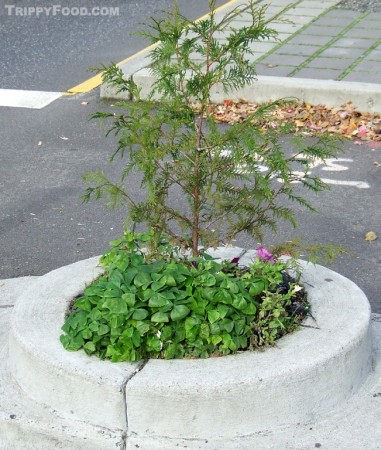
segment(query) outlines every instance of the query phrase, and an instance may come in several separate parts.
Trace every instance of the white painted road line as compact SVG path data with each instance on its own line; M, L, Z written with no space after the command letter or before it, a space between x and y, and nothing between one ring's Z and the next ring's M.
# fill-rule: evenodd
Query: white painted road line
M361 189L368 189L371 187L370 186L367 182L361 181L338 180L331 179L321 178L321 182L322 181L327 184L337 185L346 186L350 186L355 187Z
M0 89L0 106L15 107L28 108L35 109L39 109L43 108L58 98L62 96L61 92L32 91L22 90Z

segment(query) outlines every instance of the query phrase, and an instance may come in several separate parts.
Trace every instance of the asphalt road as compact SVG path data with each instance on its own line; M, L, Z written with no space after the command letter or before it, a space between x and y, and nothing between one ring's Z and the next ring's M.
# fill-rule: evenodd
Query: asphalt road
M0 279L31 275L40 275L66 264L99 254L107 248L108 242L122 233L125 214L123 210L112 211L105 209L101 203L83 204L81 200L84 190L81 176L89 170L104 169L112 176L118 173L118 168L108 165L107 160L114 147L113 137L105 140L104 133L98 122L88 120L90 113L108 108L109 104L99 100L99 89L72 97L62 97L41 110L0 107ZM278 237L268 236L264 245L298 236L313 242L334 242L344 246L353 253L352 257L343 256L338 259L333 268L354 281L366 292L374 312L381 313L380 283L381 263L381 211L381 169L375 162L381 163L381 149L346 141L343 159L324 167L320 166L314 170L332 183L332 189L312 199L320 214L307 213L297 209L300 226L296 231L283 226ZM123 6L134 6L141 11L122 31L116 25L114 34L100 25L96 32L85 22L78 22L69 29L46 22L50 32L42 28L34 46L29 42L29 53L22 47L18 32L30 37L38 30L36 23L24 21L20 29L11 27L7 30L14 37L6 35L6 45L0 37L1 46L13 61L9 63L2 50L0 58L0 88L27 89L64 90L86 79L86 68L101 61L121 60L144 46L144 42L121 41L122 37L149 13L148 7L172 3L160 0L153 2L124 2ZM255 247L257 243L241 235L235 244L245 247ZM380 238L372 242L364 241L367 231L375 231ZM70 41L71 55L63 53L66 45L65 32ZM139 194L139 182L133 177L129 182ZM2 34L9 20L1 16ZM194 8L193 15L202 15L201 8ZM183 0L182 5L189 8L191 3ZM173 201L181 204L181 197Z
M133 34L146 26L148 17L159 15L161 11L171 9L174 0L109 0L105 1L71 0L44 2L37 2L33 0L24 0L15 2L0 0L0 89L23 89L49 91L65 91L94 75L88 72L89 68L122 60L147 46L147 42ZM206 13L208 9L208 0L179 0L180 11L187 17L194 19ZM66 8L87 8L89 15L94 7L119 8L118 16L109 10L109 15L99 16L64 15ZM60 8L53 17L53 9L47 13L28 13L25 8L38 6L50 7L58 4ZM5 5L14 5L22 8L23 15L16 15L16 9ZM216 0L216 6L224 4L225 0Z

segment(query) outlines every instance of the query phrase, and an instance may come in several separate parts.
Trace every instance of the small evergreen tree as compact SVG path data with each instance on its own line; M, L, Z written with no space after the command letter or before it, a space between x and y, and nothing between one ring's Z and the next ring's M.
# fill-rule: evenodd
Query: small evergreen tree
M128 152L128 161L123 168L120 181L114 184L100 172L86 174L85 179L89 184L84 200L106 196L110 205L115 206L126 202L129 208L128 217L129 224L144 223L154 232L149 247L151 251L156 251L161 235L167 235L176 243L191 249L193 256L197 256L200 244L206 248L222 242L231 241L237 233L245 232L261 240L266 226L276 231L278 220L283 219L296 225L295 216L288 199L312 210L310 203L300 195L300 185L312 191L319 191L327 187L318 177L310 175L310 166L315 158L324 159L333 157L337 151L336 145L326 136L321 136L309 144L294 136L294 152L286 152L279 141L292 130L287 126L278 126L270 130L263 131L257 122L271 113L279 102L264 105L240 123L223 127L214 121L210 93L219 85L227 93L255 82L255 65L250 59L252 42L276 37L276 32L270 28L265 16L265 8L257 8L252 0L245 6L239 6L218 19L215 12L215 0L209 0L209 17L196 21L191 21L181 15L176 0L172 11L163 19L151 19L149 31L141 33L156 45L150 54L152 62L151 70L156 80L148 99L142 100L138 86L130 79L126 80L118 67L113 65L105 70L104 81L122 91L128 92L134 100L117 103L122 113L96 113L95 118L111 118L113 122L110 131L119 135L118 146L111 160ZM142 173L142 188L146 190L146 198L142 201L133 198L128 186L128 177L134 168ZM179 189L187 202L187 207L176 209L173 205L173 189ZM250 17L250 24L237 29L233 26L234 19L243 14Z

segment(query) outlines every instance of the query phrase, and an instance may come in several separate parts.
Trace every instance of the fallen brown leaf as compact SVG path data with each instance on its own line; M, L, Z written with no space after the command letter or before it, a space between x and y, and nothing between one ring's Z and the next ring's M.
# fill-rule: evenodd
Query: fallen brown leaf
M368 232L367 232L364 239L367 241L373 241L377 239L377 236L375 232L371 231L370 231Z

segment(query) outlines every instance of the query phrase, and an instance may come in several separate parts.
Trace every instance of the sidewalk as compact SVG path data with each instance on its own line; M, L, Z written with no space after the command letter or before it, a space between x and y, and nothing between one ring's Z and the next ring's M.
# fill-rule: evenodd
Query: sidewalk
M338 0L302 0L286 2L282 0L274 0L270 2L259 1L258 6L269 4L266 15L271 27L278 32L278 39L253 43L252 50L256 53L251 57L256 63L258 82L252 86L232 94L231 99L243 97L250 101L261 102L288 96L293 96L314 104L322 103L332 106L337 106L350 100L362 111L381 113L381 13L361 12L336 8ZM121 66L126 77L133 76L136 82L147 92L152 84L153 80L147 67L149 66L148 49ZM114 90L107 86L101 86L101 98L123 98L123 94L115 94ZM230 3L216 14L221 15L246 2L238 0ZM237 28L248 24L249 16L244 14L235 20L234 24ZM212 101L223 102L223 95L217 95Z

